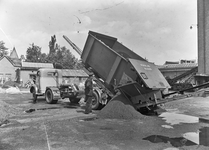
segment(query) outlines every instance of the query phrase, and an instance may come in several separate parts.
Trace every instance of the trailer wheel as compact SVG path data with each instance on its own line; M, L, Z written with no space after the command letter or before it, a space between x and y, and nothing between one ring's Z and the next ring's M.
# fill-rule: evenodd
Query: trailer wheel
M99 101L99 97L97 93L94 91L93 90L92 104L92 108L93 110L97 110L101 108L102 106L102 105Z
M70 102L75 104L79 103L80 99L81 98L77 98L76 97L72 98L69 98Z
M52 104L58 103L56 102L59 100L53 100L53 94L51 90L49 89L47 89L45 93L45 98L47 103Z

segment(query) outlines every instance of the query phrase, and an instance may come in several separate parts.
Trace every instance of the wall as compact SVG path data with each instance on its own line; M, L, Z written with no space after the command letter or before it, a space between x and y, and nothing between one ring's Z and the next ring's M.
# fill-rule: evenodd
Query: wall
M30 78L30 74L31 76L34 75L35 76L37 72L38 71L26 70L21 70L20 72L20 76L21 80L20 78L23 87L28 87L28 85L25 85L30 81L31 83L32 79Z
M5 57L1 59L0 64L0 85L2 85L5 81L10 80L15 81L16 79L16 71L17 67L14 67L9 60Z

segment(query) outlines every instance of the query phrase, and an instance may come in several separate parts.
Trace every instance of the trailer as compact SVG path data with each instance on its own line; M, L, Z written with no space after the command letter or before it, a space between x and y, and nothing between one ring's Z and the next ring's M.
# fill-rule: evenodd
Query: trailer
M87 71L90 69L94 74L96 79L102 82L102 86L104 87L104 91L108 91L111 95L115 95L118 92L122 93L126 98L132 102L136 109L140 109L142 107L151 108L157 104L163 99L163 91L171 87L170 86L155 64L149 62L129 49L121 43L117 41L117 38L98 33L91 31L89 31L87 39L84 47L82 51L80 50L81 55L81 59ZM68 39L68 43L75 49L79 48L74 44L74 43ZM68 37L62 36L66 39Z

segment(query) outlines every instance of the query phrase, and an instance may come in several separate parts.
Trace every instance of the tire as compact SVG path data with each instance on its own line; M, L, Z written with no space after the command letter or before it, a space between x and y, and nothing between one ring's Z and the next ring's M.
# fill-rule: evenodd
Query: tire
M47 103L50 104L56 104L58 100L53 100L53 95L52 90L48 89L47 89L45 93L45 98Z
M92 104L92 110L96 110L101 109L102 105L99 101L99 98L98 94L94 91L93 90Z
M75 98L77 97L73 98L69 98L70 102L74 104L78 104L80 100L80 98Z

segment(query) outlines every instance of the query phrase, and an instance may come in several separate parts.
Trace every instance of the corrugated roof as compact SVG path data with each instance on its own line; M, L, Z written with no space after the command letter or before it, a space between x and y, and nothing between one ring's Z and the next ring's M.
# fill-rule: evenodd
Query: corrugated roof
M62 75L66 77L88 77L88 74L83 70L68 69L63 69L62 71Z
M42 63L28 62L22 62L22 67L25 68L54 68L52 63Z
M170 64L158 66L159 69L173 68L191 68L196 67L199 65L196 63L186 63L184 64Z

